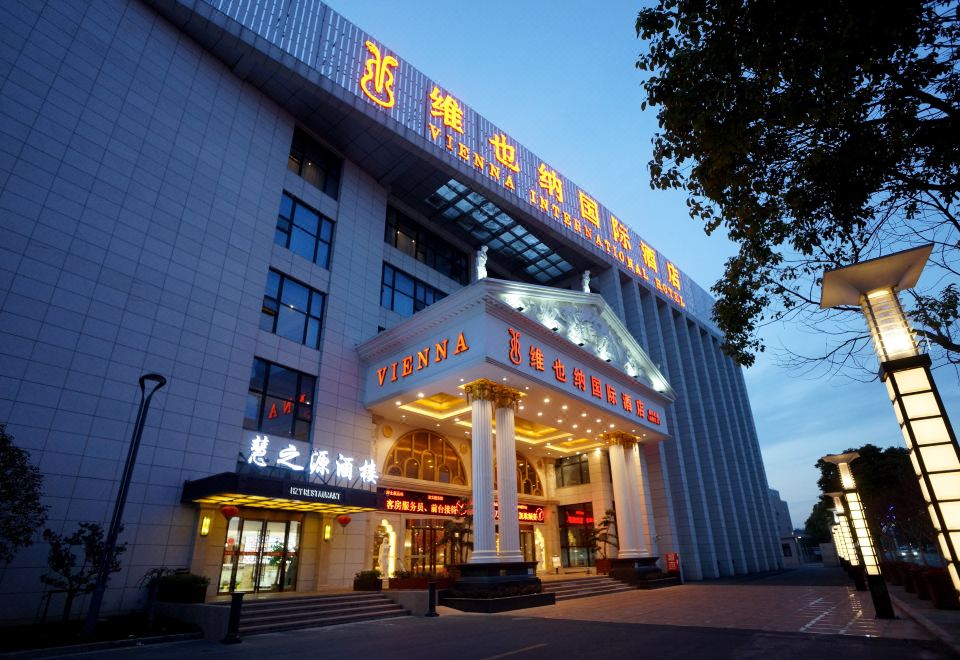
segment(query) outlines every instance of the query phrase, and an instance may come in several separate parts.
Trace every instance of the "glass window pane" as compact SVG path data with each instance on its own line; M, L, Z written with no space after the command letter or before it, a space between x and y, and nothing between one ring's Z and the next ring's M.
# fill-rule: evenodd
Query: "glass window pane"
M381 306L386 309L392 309L392 297L393 289L385 285L381 288Z
M265 306L262 314L261 314L259 326L262 330L269 332L274 332L275 312L268 311Z
M313 348L317 348L319 344L320 327L320 323L318 319L312 317L308 319L307 326L307 332L304 344Z
M292 401L270 397L266 397L262 422L260 430L271 435L279 435L286 436L290 434L293 422L293 406Z
M280 274L275 271L270 270L268 273L266 288L266 293L272 297L277 298L281 278Z
M284 193L282 196L279 214L285 218L290 218L292 213L293 205L293 199L288 195Z
M323 180L323 172L316 162L306 160L303 165L301 175L307 182L319 188L322 188Z
M396 271L395 276L394 287L398 293L402 293L412 297L414 296L415 288L415 283L414 279L402 272Z
M299 227L315 235L317 234L317 229L319 218L316 212L301 204L297 204L295 211L294 224Z
M301 312L292 309L285 305L281 305L276 326L276 333L277 335L299 343L303 343L306 316Z
M289 249L299 255L311 261L315 260L314 259L316 244L316 240L314 236L305 232L298 227L294 225L290 240Z
M257 358L253 362L251 373L250 385L250 389L262 391L269 363Z
M321 242L317 244L317 253L314 262L318 265L324 268L329 268L329 254L330 246L322 242Z
M285 278L282 295L281 303L286 306L292 306L301 311L306 312L308 306L309 296L309 289L305 286L292 280Z
M397 292L395 293L392 310L403 316L412 316L414 312L414 302L412 298L406 295Z
M297 396L297 401L303 405L308 406L312 404L312 399L316 381L315 377L305 374L301 374L300 385L300 390Z
M244 415L243 427L247 429L257 429L258 427L261 398L259 394L252 392L248 392Z
M270 365L270 376L268 386L268 394L275 397L293 400L296 394L298 372L274 364Z
M310 315L317 317L322 317L325 299L323 294L317 291L313 291L310 309Z
M319 235L322 240L329 243L332 239L333 223L325 218L322 218L320 224L320 231Z

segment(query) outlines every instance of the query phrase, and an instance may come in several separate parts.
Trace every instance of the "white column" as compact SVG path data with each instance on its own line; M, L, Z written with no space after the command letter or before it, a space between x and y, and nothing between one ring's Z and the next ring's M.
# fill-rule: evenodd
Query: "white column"
M642 556L651 556L656 553L654 546L655 530L650 508L649 486L646 471L646 463L638 443L633 443L625 449L626 468L633 509L635 516L636 546Z
M497 473L499 512L499 559L503 562L523 562L523 556L520 548L519 525L517 513L518 497L517 491L514 406L517 394L501 386L499 394L495 400Z
M612 444L608 446L614 494L617 527L618 553L618 558L632 558L641 556L635 544L636 534L634 528L635 518L631 513L629 485L626 470L625 452L623 446L619 444Z
M470 397L472 412L472 469L473 491L473 551L469 563L484 563L497 561L494 527L494 503L492 441L492 409L489 384L483 383L472 383L465 388Z

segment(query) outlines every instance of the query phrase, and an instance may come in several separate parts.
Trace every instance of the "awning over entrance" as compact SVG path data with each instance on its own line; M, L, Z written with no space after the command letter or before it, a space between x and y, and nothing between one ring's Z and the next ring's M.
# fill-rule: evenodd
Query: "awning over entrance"
M606 445L612 433L627 434L642 442L660 441L670 437L667 409L675 396L669 384L602 297L597 294L484 278L419 312L415 316L357 347L365 368L365 406L385 418L436 429L450 436L468 436L471 428L470 409L464 386L480 380L507 385L522 394L515 419L517 446L535 449L542 455L564 456Z
M229 505L258 508L299 511L312 511L336 514L352 513L375 510L377 506L377 493L369 491L265 476L227 472L184 483L181 502L204 504L216 506Z

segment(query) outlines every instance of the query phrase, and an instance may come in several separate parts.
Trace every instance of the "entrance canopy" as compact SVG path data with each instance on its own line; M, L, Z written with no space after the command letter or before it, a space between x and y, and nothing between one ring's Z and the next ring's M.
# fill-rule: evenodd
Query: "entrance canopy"
M340 514L370 511L377 509L377 493L359 489L328 485L301 480L294 480L249 474L227 472L184 483L181 502L221 506L226 505L296 511L311 511Z
M676 397L666 380L602 298L595 294L485 278L451 295L358 347L364 367L364 404L382 417L438 430L450 437L470 436L470 406L463 385L482 379L506 385L522 393L515 420L517 448L541 455L564 456L606 445L606 433L627 433L644 442L664 440L670 436L666 409Z

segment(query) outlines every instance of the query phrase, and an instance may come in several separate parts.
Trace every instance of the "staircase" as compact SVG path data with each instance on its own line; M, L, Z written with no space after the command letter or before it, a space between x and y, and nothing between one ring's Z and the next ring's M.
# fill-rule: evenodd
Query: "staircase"
M357 592L337 594L253 600L244 603L241 611L240 634L245 635L302 628L335 625L369 620L408 616L409 612L380 592Z
M544 592L551 592L555 594L557 601L589 597L613 593L632 591L633 587L605 576L589 577L565 580L546 580L542 582Z

